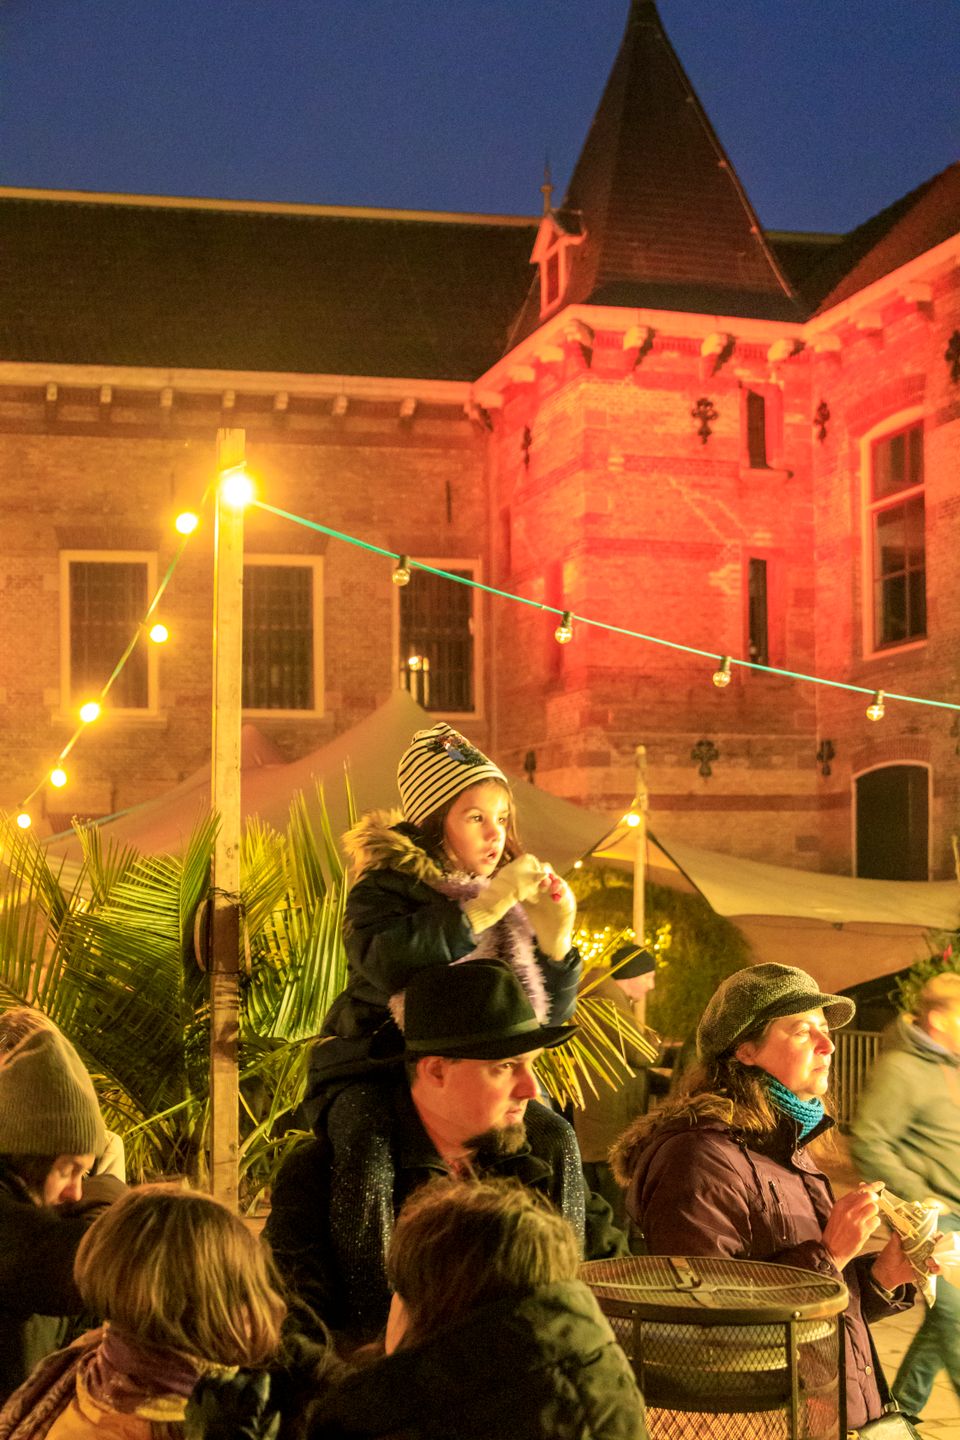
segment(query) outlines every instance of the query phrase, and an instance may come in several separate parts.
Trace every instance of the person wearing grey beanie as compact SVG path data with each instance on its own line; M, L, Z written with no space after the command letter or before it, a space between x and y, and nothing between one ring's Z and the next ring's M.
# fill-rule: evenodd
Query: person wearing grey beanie
M627 1209L650 1254L699 1255L769 1261L841 1278L850 1294L844 1324L847 1425L854 1430L880 1417L887 1395L873 1352L867 1323L907 1307L912 1299L911 1272L897 1236L875 1255L861 1253L879 1218L875 1186L865 1185L835 1200L828 1179L811 1151L811 1143L833 1127L825 1108L834 1045L830 1032L851 1022L855 1007L848 998L823 992L813 977L797 967L758 963L725 978L706 1006L697 1033L698 1063L687 1072L680 1088L656 1112L635 1122L617 1142L611 1157L615 1174L627 1191Z
M125 1190L121 1180L110 1174L84 1178L111 1146L92 1082L74 1047L44 1015L25 1006L0 1015L0 1403L25 1380L36 1363L63 1342L69 1316L79 1314L83 1306L73 1280L73 1259L85 1231L99 1213Z

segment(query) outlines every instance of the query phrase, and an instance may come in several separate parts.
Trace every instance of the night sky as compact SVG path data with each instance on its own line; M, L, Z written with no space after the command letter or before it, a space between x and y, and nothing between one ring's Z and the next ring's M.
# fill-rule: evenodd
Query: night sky
M628 0L0 0L0 185L501 213L538 213L544 154L549 153L559 199L596 107L624 28ZM765 226L776 229L847 230L960 157L960 0L659 0L665 26Z

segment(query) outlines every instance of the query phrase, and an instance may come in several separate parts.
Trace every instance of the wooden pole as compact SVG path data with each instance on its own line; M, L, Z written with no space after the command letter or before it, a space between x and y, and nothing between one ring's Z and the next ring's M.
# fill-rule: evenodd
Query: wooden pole
M235 1211L238 1207L239 1104L239 965L240 943L240 765L242 642L243 508L227 506L221 495L223 473L245 464L245 430L220 428L217 433L217 483L214 557L213 693L211 806L220 819L213 859L209 963L210 985L210 1184L213 1195Z
M632 831L635 843L633 874L633 895L632 918L636 944L642 947L645 942L645 885L647 834L647 814L649 802L646 773L646 751L644 745L637 745L635 752L636 776L636 790L632 811L640 820ZM645 1022L645 997L641 997L635 1004L635 1012L640 1023Z

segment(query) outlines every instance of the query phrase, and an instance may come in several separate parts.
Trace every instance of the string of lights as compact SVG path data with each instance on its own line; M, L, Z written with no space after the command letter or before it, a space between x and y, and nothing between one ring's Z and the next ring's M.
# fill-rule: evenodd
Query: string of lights
M185 510L175 518L175 528L181 539L142 618L137 624L126 647L96 696L89 697L79 708L80 723L59 752L53 765L26 796L18 808L16 822L21 829L28 829L33 822L28 806L47 783L60 790L69 782L64 763L87 728L100 717L110 692L144 635L154 644L165 644L171 636L167 626L155 617L157 610L189 542L199 525L199 513ZM201 502L201 511L206 504L210 491L209 486Z
M892 700L960 713L960 704L865 686L738 658L635 630L548 604L421 562L344 532L256 499L251 503L263 511L339 541L396 562L392 577L395 584L402 586L409 583L415 571L420 570L493 596L560 617L554 636L558 644L569 644L574 638L574 624L590 627L719 663L712 676L713 684L721 689L730 684L733 667L869 696L871 700L866 709L867 718L877 722L885 715L885 701Z

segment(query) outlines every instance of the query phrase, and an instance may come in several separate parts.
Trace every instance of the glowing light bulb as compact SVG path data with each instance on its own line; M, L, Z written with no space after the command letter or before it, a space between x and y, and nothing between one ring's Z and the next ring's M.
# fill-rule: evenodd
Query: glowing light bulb
M199 517L193 512L186 511L177 516L175 522L175 528L178 533L182 535L187 536L195 532L199 524Z
M79 712L80 718L85 724L91 723L97 719L102 711L99 702L95 701L88 701L82 705Z
M392 573L392 580L393 584L399 587L406 586L410 581L412 574L408 555L401 555L395 568Z
M875 694L873 700L867 707L865 712L868 719L874 722L880 721L885 716L884 691L879 689Z
M420 671L423 665L423 657L415 654L410 656L407 662L408 668L412 671L416 672Z
M16 822L19 828L23 830L29 829L32 823L30 815L25 811L21 811L16 818Z
M721 658L719 668L712 674L712 682L718 688L726 688L730 683L732 678L731 669L731 661L729 656L725 656Z
M557 627L554 633L556 642L563 645L571 642L573 638L572 612L565 611L562 615L561 623Z
M624 820L627 826L631 828L636 828L640 826L641 822L641 816L636 811L632 810L625 815Z
M220 491L223 501L232 508L240 510L246 507L254 499L254 486L243 464L222 471L220 481Z
M61 788L67 784L67 775L65 770L60 767L56 767L50 773L49 779L51 784L57 788Z
M154 624L149 633L149 637L151 641L157 644L165 643L169 638L169 631L165 624L159 622Z
M577 870L583 868L583 861L579 859L574 862L574 866L573 868Z

